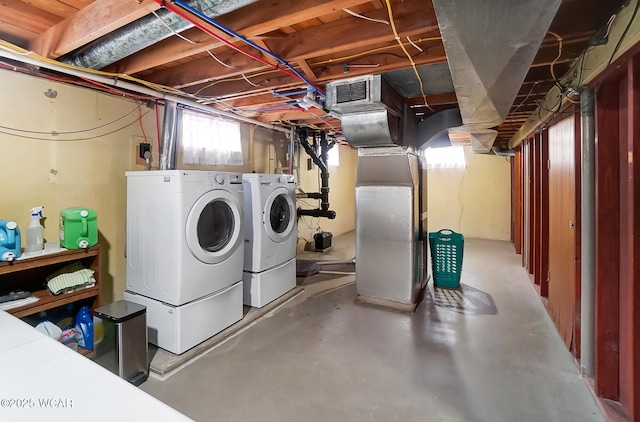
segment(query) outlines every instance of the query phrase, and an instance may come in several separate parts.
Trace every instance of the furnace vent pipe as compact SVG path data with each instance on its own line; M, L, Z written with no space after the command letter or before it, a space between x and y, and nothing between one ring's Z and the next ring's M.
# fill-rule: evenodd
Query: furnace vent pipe
M170 101L166 101L165 104L163 126L161 137L160 170L166 170L175 168L176 143L178 126L178 106L176 102Z
M316 152L307 141L307 132L304 128L299 131L299 140L300 144L316 165L320 168L321 176L321 193L311 193L305 194L307 198L318 199L321 201L321 207L318 209L298 209L297 211L299 216L325 217L333 220L336 216L335 211L329 209L329 172L326 164L327 160L327 154L329 147L326 137L325 132L321 132L320 148L321 156L319 157Z
M581 278L582 285L581 292L581 368L590 377L594 377L595 321L595 171L595 134L593 92L585 86L580 89L581 123L581 145L582 149L581 182Z

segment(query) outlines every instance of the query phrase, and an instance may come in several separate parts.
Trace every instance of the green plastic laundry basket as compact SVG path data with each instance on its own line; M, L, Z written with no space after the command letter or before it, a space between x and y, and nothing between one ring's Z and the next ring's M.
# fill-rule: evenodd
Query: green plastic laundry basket
M432 269L434 280L434 286L449 288L459 288L462 266L464 242L464 236L449 229L443 229L436 232L429 232L429 241L431 253Z

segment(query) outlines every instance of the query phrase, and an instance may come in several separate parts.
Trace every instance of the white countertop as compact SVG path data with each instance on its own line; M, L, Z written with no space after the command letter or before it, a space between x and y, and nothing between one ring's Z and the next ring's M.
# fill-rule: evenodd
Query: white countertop
M74 420L109 421L193 421L185 416L85 357L39 332L34 328L4 311L0 311L0 333L2 337L0 344L0 421L61 421L68 422Z

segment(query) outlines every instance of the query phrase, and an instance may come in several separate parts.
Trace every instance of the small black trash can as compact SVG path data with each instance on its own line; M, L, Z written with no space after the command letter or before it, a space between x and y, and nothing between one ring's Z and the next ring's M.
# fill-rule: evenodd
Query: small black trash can
M146 316L146 307L123 299L95 309L94 315L103 320L104 332L104 339L96 345L96 355L95 362L137 386L143 383L148 377L149 370Z

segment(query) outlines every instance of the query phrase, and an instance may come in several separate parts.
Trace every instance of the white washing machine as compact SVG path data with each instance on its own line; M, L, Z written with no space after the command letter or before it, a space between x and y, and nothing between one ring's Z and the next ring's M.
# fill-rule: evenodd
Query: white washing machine
M241 319L243 315L242 295L244 222L243 217L243 187L241 174L204 171L167 170L127 172L127 210L126 233L127 283L124 299L147 306L147 322L150 342L173 353L182 353Z
M256 307L262 307L295 287L296 283L296 265L295 260L297 239L295 197L295 183L292 175L264 174L251 173L243 175L245 210L245 244L244 267L244 304Z

